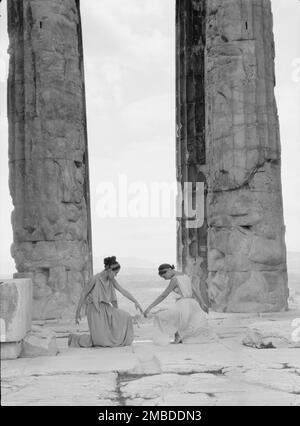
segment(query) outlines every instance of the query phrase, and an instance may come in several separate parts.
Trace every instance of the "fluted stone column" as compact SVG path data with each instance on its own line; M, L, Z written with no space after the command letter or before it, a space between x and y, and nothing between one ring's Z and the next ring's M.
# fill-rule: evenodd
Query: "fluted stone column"
M288 295L281 181L281 161L279 127L276 103L274 95L275 76L274 69L274 43L270 0L201 0L186 2L177 0L177 9L180 4L185 8L180 29L185 34L180 40L188 39L188 35L194 32L205 23L205 57L192 55L194 68L204 67L205 71L202 81L206 92L197 93L197 83L189 78L190 61L183 55L177 57L177 69L184 69L180 83L177 87L177 99L182 97L180 86L188 88L186 93L200 103L205 97L205 137L196 140L188 146L182 142L190 140L188 136L179 138L181 149L176 161L180 180L191 179L184 162L205 145L205 167L198 165L197 170L201 169L205 175L207 186L206 202L208 271L208 293L212 309L219 311L245 312L277 311L287 308ZM192 239L188 237L185 228L180 226L178 240L183 265L197 259L197 253L190 254ZM183 113L179 108L181 102L177 102L177 124L180 130L187 114L189 102ZM196 53L204 50L201 44L194 36L192 43ZM194 239L201 248L205 243L205 236L197 234ZM196 12L205 9L205 14L195 19ZM189 52L187 41L185 52ZM177 52L180 47L177 38Z
M10 57L8 87L9 153L9 185L14 207L12 215L13 236L12 253L19 276L31 274L34 284L33 318L47 318L72 315L82 287L92 274L92 267L89 179L83 58L79 1L71 0L7 0L8 14L9 51Z
M207 288L207 222L205 212L205 200L203 196L206 191L205 166L206 162L205 141L205 86L204 82L205 68L204 56L205 52L205 1L177 0L176 5L176 113L177 129L176 146L177 180L181 188L181 195L180 206L177 219L177 263L179 268L192 277L194 286L200 290L204 300L208 305ZM202 187L195 184L202 183Z

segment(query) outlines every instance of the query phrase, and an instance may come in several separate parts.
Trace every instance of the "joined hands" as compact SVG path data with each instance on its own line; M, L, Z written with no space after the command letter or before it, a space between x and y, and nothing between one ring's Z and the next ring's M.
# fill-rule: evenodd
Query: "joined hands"
M139 303L137 303L139 302L135 303L135 307L146 319L147 317L148 316L151 309L149 306L144 312L143 310Z
M150 311L149 307L143 312L145 313L143 313L145 318L147 318L148 315Z

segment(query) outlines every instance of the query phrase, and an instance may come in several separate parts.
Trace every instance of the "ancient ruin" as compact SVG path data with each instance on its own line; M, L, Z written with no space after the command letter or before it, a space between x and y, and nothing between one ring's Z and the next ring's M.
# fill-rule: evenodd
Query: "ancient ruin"
M8 0L8 26L10 59L8 85L9 157L9 185L14 207L12 222L14 237L12 252L18 273L16 277L32 276L34 286L33 318L46 318L72 315L83 285L91 277L92 265L89 178L82 41L79 1L71 0L62 1L56 0Z
M275 81L274 64L274 43L271 4L269 0L256 1L214 0L177 0L177 172L179 181L206 181L206 219L201 229L190 229L186 227L186 219L181 220L178 229L178 261L187 272L196 277L205 277L200 283L203 293L207 290L212 310L232 312L254 312L286 310L288 294L281 183L281 161L279 126L274 90Z
M276 311L286 309L288 296L281 185L280 144L277 110L274 95L274 44L270 0L176 0L177 64L177 180L183 185L186 181L195 183L190 195L194 199L197 190L196 181L205 183L205 220L201 227L188 227L190 218L183 216L178 219L178 265L190 275L213 310L232 312ZM33 318L49 318L72 315L82 287L92 274L92 255L87 135L82 41L79 0L8 0L8 22L10 63L8 85L8 98L10 190L14 206L12 221L14 236L12 251L19 277L31 277L34 285Z
M187 1L176 1L176 107L177 141L176 145L177 155L177 180L184 187L185 182L193 182L192 188L186 195L187 199L192 198L192 210L197 208L195 200L199 190L195 182L203 182L206 190L206 164L205 111L205 39L206 31L205 26L206 22L205 18L206 6L204 1L193 2ZM191 221L191 217L186 217L184 209L185 197L182 201L182 211L177 224L177 262L179 267L193 277L193 284L200 288L204 300L208 305L207 274L207 218L204 216L204 223L200 226L195 222Z

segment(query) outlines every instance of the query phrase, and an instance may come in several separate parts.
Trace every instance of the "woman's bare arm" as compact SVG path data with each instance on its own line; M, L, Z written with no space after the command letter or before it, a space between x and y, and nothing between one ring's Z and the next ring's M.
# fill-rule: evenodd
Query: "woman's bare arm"
M142 309L139 303L130 292L123 288L116 280L117 279L113 279L113 284L115 289L119 291L122 295L131 301L141 310L143 310Z
M159 304L174 290L177 285L177 279L175 276L170 282L166 289L149 305L145 312L146 315L153 307L154 307Z
M209 310L208 306L204 302L199 291L195 291L197 290L194 288L193 289L193 295L194 297L198 302L201 308L207 313L209 312Z

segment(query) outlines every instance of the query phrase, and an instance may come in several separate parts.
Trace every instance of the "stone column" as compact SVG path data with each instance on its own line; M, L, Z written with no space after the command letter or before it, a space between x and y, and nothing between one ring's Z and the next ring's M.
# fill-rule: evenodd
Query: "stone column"
M90 277L92 272L89 182L83 59L79 0L7 0L8 14L9 51L10 57L8 87L9 153L9 185L14 207L12 214L13 237L12 252L18 273L32 276L34 286L33 318L45 318L72 315L82 287Z
M201 227L193 227L191 208L185 210L182 199L177 222L177 254L178 266L192 277L195 284L199 285L204 299L208 289L208 297L211 308L218 311L239 312L276 311L286 309L288 296L281 181L281 161L279 127L276 103L274 95L275 76L274 69L274 44L271 5L269 0L176 0L177 56L176 96L177 106L177 179L182 189L187 181L194 185L187 192L186 200L193 203L193 208L202 209L201 205L196 208L197 191L196 182L204 182L204 221Z
M207 224L205 209L206 180L205 176L206 164L205 141L205 65L204 61L205 49L205 0L177 0L176 5L176 116L177 126L176 149L177 181L181 189L182 199L178 198L178 204L179 208L177 220L177 266L191 277L195 288L200 290L204 301L208 305L207 290Z
M281 183L281 160L279 126L274 90L275 81L274 68L274 44L271 5L269 0L207 0L206 45L206 150L208 193L207 197L209 294L212 301L212 308L219 311L236 312L257 312L286 310L288 295L283 213Z

